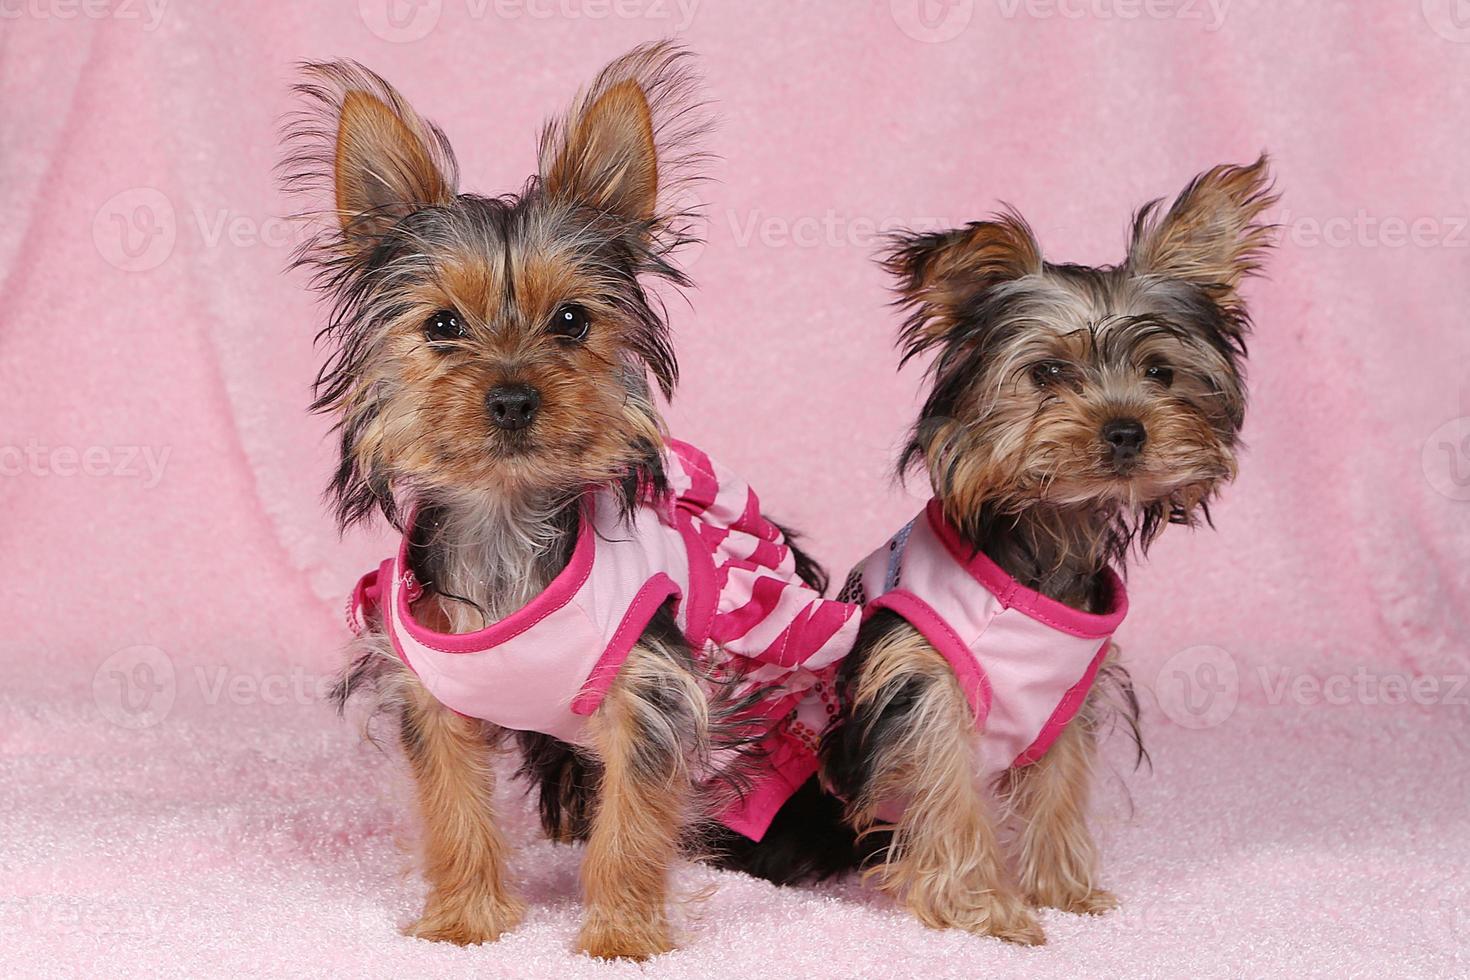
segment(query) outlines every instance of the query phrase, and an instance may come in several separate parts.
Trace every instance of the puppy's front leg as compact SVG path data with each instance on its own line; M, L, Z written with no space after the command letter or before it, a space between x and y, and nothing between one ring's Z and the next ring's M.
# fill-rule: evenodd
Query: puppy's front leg
M1045 942L1043 930L1021 900L1005 866L988 803L976 782L974 716L948 663L916 632L904 624L887 633L863 653L852 710L849 752L867 774L851 813L858 830L875 823L885 800L907 800L884 862L876 870L882 887L900 899L923 923L934 928L955 928L1029 945Z
M1097 706L1090 700L1081 713L1071 721L1041 759L1031 765L1007 770L1002 791L1021 824L1015 847L1022 893L1030 903L1076 913L1101 914L1117 907L1117 898L1097 885L1098 851L1086 822L1092 773L1096 752L1095 717Z
M407 929L409 935L466 946L495 940L519 923L525 907L507 892L503 879L506 847L495 826L492 808L493 778L490 759L493 732L486 723L461 716L440 704L415 677L405 678L406 700L402 711L400 737L413 772L424 830L425 876L432 887L421 918Z
M667 918L668 877L688 811L691 788L690 758L708 728L703 697L691 674L678 663L674 652L646 638L632 653L591 722L593 744L602 764L602 775L582 872L587 915L579 940L579 948L595 957L643 959L672 949Z

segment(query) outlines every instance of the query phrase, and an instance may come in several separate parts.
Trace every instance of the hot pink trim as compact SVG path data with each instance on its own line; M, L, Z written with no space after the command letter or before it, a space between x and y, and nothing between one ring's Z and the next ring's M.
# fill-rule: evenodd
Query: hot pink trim
M417 676L418 673L405 653L398 635L398 631L390 626L385 626L385 631L389 639L395 653L402 663L406 666Z
M1029 617L1063 632L1086 638L1111 637L1126 616L1128 603L1124 582L1111 567L1106 571L1111 587L1113 607L1107 614L1095 614L1076 609L1021 585L989 558L966 543L944 517L939 499L933 498L925 509L926 516L936 535L954 559L999 600L1003 607L1016 609Z
M417 677L418 672L404 652L396 630L388 627L385 631L389 638L394 652L401 662ZM455 714L463 718L473 718L456 709L450 708Z
M674 516L674 525L683 538L688 561L689 593L685 598L683 611L686 637L691 647L698 651L708 641L717 609L719 590L716 568L712 554L703 544L688 512L679 509Z
M394 560L390 558L384 560L380 565L360 578L349 600L347 622L354 633L360 634L366 627L371 616L375 613L381 614L384 583L391 582Z
M1012 761L1012 768L1032 764L1042 757L1081 708L1109 649L1109 642L1104 641L1081 679L1067 691L1033 743Z
M478 631L460 634L447 634L428 629L413 618L406 590L399 590L397 608L401 625L416 641L432 649L446 653L481 653L518 635L566 605L582 586L592 571L596 536L591 520L592 498L588 497L583 503L576 546L567 565L544 591L514 613ZM408 535L404 534L394 572L402 574L408 569Z
M672 596L678 596L681 590L671 577L664 573L658 573L648 580L635 595L611 640L571 704L571 710L576 714L585 716L593 713L601 703L636 641L641 637L649 622L660 606Z
M770 737L778 742L770 747L765 759L769 770L745 796L733 802L717 819L724 826L756 842L761 840L778 811L803 784L817 772L818 759L796 738L780 731Z
M913 593L902 589L896 589L880 596L868 604L868 611L886 608L899 615L920 631L952 667L975 714L977 725L982 725L989 714L992 698L992 689L988 678L965 642L933 608Z

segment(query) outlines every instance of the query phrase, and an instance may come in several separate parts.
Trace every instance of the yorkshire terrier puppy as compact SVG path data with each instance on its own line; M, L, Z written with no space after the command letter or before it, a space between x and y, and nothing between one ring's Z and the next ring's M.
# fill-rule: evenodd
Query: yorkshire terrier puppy
M519 193L490 198L460 192L449 142L380 77L351 62L305 66L304 109L288 123L285 184L331 198L331 222L300 254L331 307L322 335L333 351L317 380L315 408L337 417L342 459L329 489L343 528L381 512L401 534L400 550L358 584L350 614L359 635L338 699L369 691L394 723L416 784L430 894L411 935L463 944L491 941L516 925L524 910L505 883L506 849L492 810L493 750L514 747L539 797L543 827L553 839L586 841L582 875L587 913L578 946L595 956L643 958L670 949L666 877L678 848L706 826L758 842L776 810L815 772L836 660L849 650L857 628L856 609L820 598L821 575L762 513L754 493L697 449L667 438L648 377L669 397L678 374L662 306L644 288L651 279L687 286L670 253L689 240L686 216L664 203L691 173L701 118L686 54L655 43L611 63L540 138L539 171Z
M900 333L904 360L932 352L929 395L901 459L900 470L922 463L935 495L924 511L852 572L841 598L866 605L855 652L839 668L843 719L824 744L824 779L846 803L848 820L859 830L879 828L887 846L874 870L881 884L930 927L962 929L1025 944L1045 942L1031 906L1101 914L1117 903L1098 883L1098 853L1085 822L1096 740L1108 706L1120 708L1137 738L1137 702L1110 639L1127 609L1121 570L1130 550L1144 552L1166 525L1208 522L1208 502L1233 475L1246 398L1243 369L1250 320L1239 290L1269 245L1269 229L1257 221L1274 202L1265 157L1250 166L1218 166L1193 180L1166 212L1152 202L1136 215L1128 257L1120 265L1096 268L1046 262L1026 222L1010 211L950 232L900 235L885 263L910 314ZM1015 840L1002 843L1000 814L1011 818Z

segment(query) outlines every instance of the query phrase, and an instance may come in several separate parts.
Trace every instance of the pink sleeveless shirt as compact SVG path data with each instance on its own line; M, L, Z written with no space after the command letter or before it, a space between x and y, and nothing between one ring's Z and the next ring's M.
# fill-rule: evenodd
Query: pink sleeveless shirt
M1115 632L1127 612L1126 592L1120 577L1109 569L1113 608L1103 615L1079 611L1019 584L985 555L974 552L944 518L939 502L932 499L924 511L855 569L866 605L865 617L885 608L908 620L951 665L974 712L981 737L978 742L982 778L987 779L1008 768L1030 764L1040 758L1082 706Z
M406 536L397 553L359 581L349 608L349 621L359 633L369 620L379 623L398 654L439 701L457 712L511 729L541 732L574 744L585 741L587 723L658 608L672 598L677 620L702 667L724 676L740 676L735 695L763 694L753 713L768 729L747 788L718 819L733 830L758 841L789 796L817 770L816 744L836 713L832 679L837 661L850 650L857 627L857 607L824 598L797 578L792 554L779 529L763 516L751 488L692 446L670 439L663 460L672 492L665 501L643 505L626 521L610 493L591 494L584 500L576 544L569 563L543 593L509 616L472 633L446 634L430 630L412 617L411 604L423 591L409 567Z

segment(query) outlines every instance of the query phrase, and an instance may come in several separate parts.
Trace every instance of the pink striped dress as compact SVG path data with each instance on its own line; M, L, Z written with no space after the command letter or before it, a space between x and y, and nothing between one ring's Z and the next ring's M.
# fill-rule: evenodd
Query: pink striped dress
M761 734L758 754L742 753L743 790L718 817L725 826L758 841L781 806L817 768L816 744L837 712L832 682L837 662L851 649L858 623L858 607L824 598L796 578L793 556L778 527L762 515L756 494L742 481L689 444L669 440L663 460L672 491L665 499L644 505L626 522L609 492L591 494L584 500L577 542L568 565L543 593L509 616L472 633L444 635L415 620L410 605L422 591L407 562L407 543L359 582L350 607L350 622L359 632L370 619L387 634L396 652L438 700L457 712L515 730L539 731L572 743L584 742L586 725L658 608L672 599L678 623L705 671L734 681L735 695L761 694L749 717ZM728 756L711 763L716 771L734 761Z

